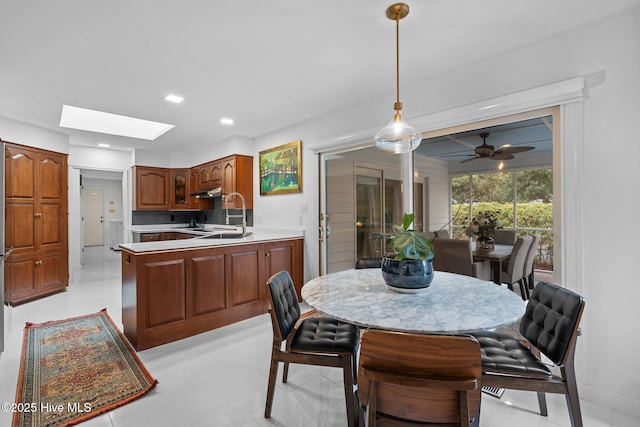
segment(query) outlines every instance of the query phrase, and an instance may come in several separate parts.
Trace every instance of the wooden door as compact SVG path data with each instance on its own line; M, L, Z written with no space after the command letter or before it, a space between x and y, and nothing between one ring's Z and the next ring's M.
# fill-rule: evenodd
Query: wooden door
M223 198L223 207L227 207L231 208L236 207L241 207L241 201L237 200L239 198L235 196L228 198L226 196L231 193L236 191L236 180L235 157L229 157L222 160L222 182L221 182Z
M134 190L135 198L135 210L168 210L170 205L169 200L169 175L167 169L141 166L134 166L135 184Z
M216 188L221 186L222 180L222 161L213 161L210 166L210 182L211 188Z

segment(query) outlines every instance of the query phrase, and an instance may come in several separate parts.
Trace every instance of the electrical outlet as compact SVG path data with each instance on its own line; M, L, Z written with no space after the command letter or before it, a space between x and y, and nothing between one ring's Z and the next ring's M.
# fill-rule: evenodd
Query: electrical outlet
M300 226L304 225L303 216L301 216L303 215L299 216L299 220L298 222Z
M306 204L301 204L300 207L300 214L303 215L307 215L308 213L308 205Z

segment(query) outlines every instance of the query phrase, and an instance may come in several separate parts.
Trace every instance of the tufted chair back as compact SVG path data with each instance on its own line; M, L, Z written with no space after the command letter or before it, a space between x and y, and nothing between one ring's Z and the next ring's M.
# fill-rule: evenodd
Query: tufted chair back
M563 366L575 339L577 335L573 333L578 327L584 307L584 301L581 296L569 290L547 282L539 282L535 288L527 305L525 313L520 322L519 333L557 365Z
M293 281L288 271L281 271L271 277L268 281L272 310L277 320L279 334L281 340L286 339L289 334L293 329L300 316L301 310L298 301L294 286Z

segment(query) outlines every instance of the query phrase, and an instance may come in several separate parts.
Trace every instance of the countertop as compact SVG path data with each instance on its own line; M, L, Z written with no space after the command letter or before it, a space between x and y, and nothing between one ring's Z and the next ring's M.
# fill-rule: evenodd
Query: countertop
M197 238L200 236L206 236L222 229L229 230L240 230L234 226L206 224L202 225L202 230L188 229L186 224L158 224L156 225L135 225L131 227L131 232L136 233L177 232L183 233L193 234L195 238L189 239L157 241L133 243L125 243L118 245L123 249L133 253L155 252L165 250L170 250L207 247L236 245L271 241L295 239L304 237L304 230L272 229L248 227L246 228L248 235L244 237L224 238Z

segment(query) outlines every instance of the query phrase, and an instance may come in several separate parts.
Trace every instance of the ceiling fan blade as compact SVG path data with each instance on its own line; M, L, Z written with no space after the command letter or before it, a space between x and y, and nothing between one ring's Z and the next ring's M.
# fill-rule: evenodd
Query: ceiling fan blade
M501 152L496 151L495 153L488 157L493 160L509 160L514 158L514 155L508 152L503 151Z
M517 146L515 147L507 147L496 150L496 153L506 152L507 153L519 153L529 151L534 149L536 147L524 146Z
M460 164L462 164L470 162L475 160L481 158L480 156L475 156L477 157L471 157L473 158L466 159L460 162Z

